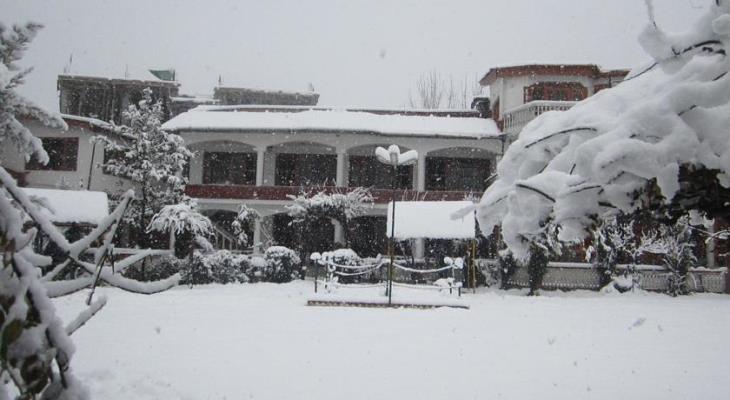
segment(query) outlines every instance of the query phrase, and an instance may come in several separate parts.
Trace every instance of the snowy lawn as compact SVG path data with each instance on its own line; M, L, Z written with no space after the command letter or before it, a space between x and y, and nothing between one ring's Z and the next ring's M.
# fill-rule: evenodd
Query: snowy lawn
M306 307L304 302L313 293L310 281L280 285L269 284L210 286L191 289L181 287L152 296L130 294L117 289L103 288L97 292L109 296L108 306L72 337L78 346L73 368L97 399L479 399L727 399L730 370L727 347L730 336L730 296L720 295L697 295L675 299L659 294L605 295L589 292L548 294L530 299L517 292L487 292L463 296L472 309L416 310ZM55 301L63 318L68 321L83 305L84 292Z

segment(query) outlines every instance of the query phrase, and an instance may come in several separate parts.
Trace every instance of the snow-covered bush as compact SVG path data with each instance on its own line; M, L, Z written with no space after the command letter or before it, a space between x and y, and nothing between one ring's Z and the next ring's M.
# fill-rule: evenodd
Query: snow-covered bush
M173 256L164 256L153 260L143 268L141 263L136 263L124 271L124 276L130 278L142 281L155 281L169 278L170 277L181 272L186 261Z
M543 248L535 244L534 243L530 250L530 255L527 263L527 267L529 288L530 289L528 295L537 295L540 288L541 288L543 279L547 271L548 262L547 251Z
M337 249L330 252L323 253L323 255L321 255L334 263L341 265L352 266L357 266L362 265L362 260L354 250L346 248Z
M253 274L250 261L249 256L245 255L235 254L227 250L220 250L207 254L196 251L189 260L181 261L182 283L192 285L216 283L222 284L235 283L246 283L250 281L249 274Z
M265 251L264 258L267 264L266 280L278 283L290 282L292 280L300 278L302 273L301 261L298 255L292 250L286 247L280 246L271 246Z
M692 240L692 234L688 218L680 218L677 224L671 226L663 225L657 230L645 235L642 240L644 244L644 251L653 254L661 255L663 259L664 265L670 272L668 279L668 286L667 293L673 296L688 294L687 280L689 269L694 266L697 260L693 252L694 244Z
M244 204L242 204L239 208L237 215L233 222L231 224L232 231L238 242L241 246L246 247L257 244L252 243L253 238L249 238L248 232L246 228L251 226L252 223L261 218L260 213Z
M501 285L500 286L501 289L510 289L511 287L509 281L515 273L519 267L519 266L511 251L510 252L508 248L499 252L499 256L498 261Z
M547 112L529 123L510 146L497 167L499 179L486 190L477 210L480 226L484 232L492 232L494 226L501 223L504 240L518 258L528 259L531 246L550 222L559 227L559 240L569 242L582 242L602 218L622 212L629 214L642 208L676 218L690 210L700 210L710 218L725 212L724 206L730 199L730 78L730 61L726 49L730 36L730 1L717 1L686 33L670 35L660 30L650 10L650 22L640 37L640 43L653 59L651 65L635 69L616 87L604 90L563 112Z
M345 247L350 245L350 220L364 214L373 205L373 197L368 188L357 187L345 190L337 189L333 192L322 190L315 193L311 191L303 191L295 196L288 196L294 203L286 206L288 215L292 217L294 223L299 225L306 231L309 225L317 223L325 219L332 219L338 221L344 230ZM307 240L306 232L302 236L302 240Z
M198 210L196 201L191 198L185 197L181 203L177 204L163 206L159 212L154 215L146 231L155 231L175 235L175 255L181 258L189 255L193 246L193 240L197 237L204 237L210 235L213 230L212 224L209 218L201 214Z

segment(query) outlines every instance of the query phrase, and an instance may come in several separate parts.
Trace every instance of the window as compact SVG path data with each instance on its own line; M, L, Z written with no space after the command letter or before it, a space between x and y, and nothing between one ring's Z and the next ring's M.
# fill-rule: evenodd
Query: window
M349 156L349 187L356 187L360 186L364 187L387 188L391 187L391 167L381 163L373 156ZM398 168L396 187L399 189L408 189L412 188L413 166L402 166Z
M205 152L203 162L203 184L224 184L247 185L254 185L256 177L256 153L250 153L210 152Z
M587 89L581 84L577 82L540 82L524 88L524 103L538 100L559 101L579 101L587 98Z
M79 142L78 138L47 138L41 138L42 143L44 148L48 154L49 158L48 163L44 165L33 158L27 164L25 169L32 170L74 171L76 171L77 167L78 148Z
M489 176L490 166L490 161L487 159L465 158L428 157L426 164L426 190L447 190L470 191L482 191L486 189L486 182Z
M283 153L276 156L276 174L275 185L280 186L303 186L334 185L336 178L337 159L335 155L315 154L285 154Z

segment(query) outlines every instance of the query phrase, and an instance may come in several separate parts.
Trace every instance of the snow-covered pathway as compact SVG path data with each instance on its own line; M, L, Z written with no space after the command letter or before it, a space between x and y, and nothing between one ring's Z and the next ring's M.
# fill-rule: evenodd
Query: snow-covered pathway
M153 296L134 295L114 289L99 289L110 298L106 308L73 336L78 348L73 367L97 399L415 399L535 399L697 398L726 399L729 370L727 342L730 336L730 297L723 295L699 295L675 299L660 294L608 296L585 292L528 298L512 293L490 292L464 296L472 309L407 310L307 307L303 305L312 292L311 283L299 282L282 285L268 284L213 286L190 289L181 287ZM82 306L85 292L55 301L66 321Z

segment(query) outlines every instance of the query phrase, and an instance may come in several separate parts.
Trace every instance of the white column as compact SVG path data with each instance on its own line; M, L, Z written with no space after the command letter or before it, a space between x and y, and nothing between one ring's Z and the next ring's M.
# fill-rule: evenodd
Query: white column
M334 242L337 243L344 244L344 230L342 224L338 221L332 220L332 223L334 227Z
M715 251L715 241L716 240L712 239L706 242L706 256L707 262L706 268L713 268L716 266ZM710 234L715 234L715 226L714 221L708 230Z
M260 218L255 220L254 226L253 239L253 250L254 254L262 254L261 236L262 238L261 230L262 232L262 223Z
M256 174L256 186L263 186L264 168L264 158L266 153L265 148L257 148Z
M345 170L346 168L346 152L338 152L337 155L336 181L336 186L341 187L345 187L347 186Z
M426 156L425 152L421 151L418 155L417 170L418 168L417 179L417 183L416 190L421 191L425 191L426 173Z
M414 242L414 246L413 250L414 258L418 259L422 259L424 257L425 249L425 239L419 238L421 239L415 239Z

